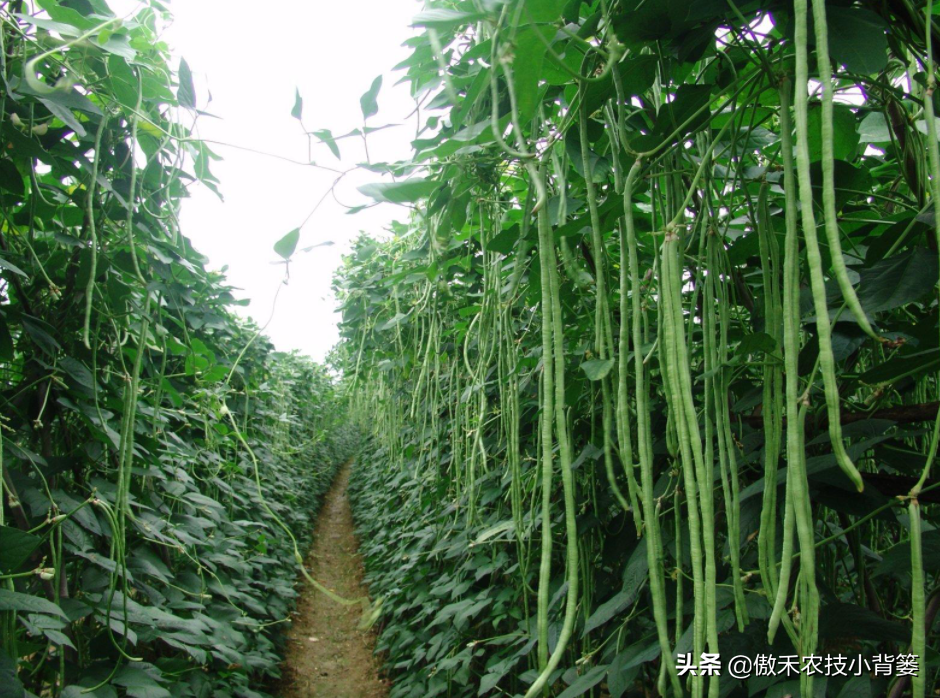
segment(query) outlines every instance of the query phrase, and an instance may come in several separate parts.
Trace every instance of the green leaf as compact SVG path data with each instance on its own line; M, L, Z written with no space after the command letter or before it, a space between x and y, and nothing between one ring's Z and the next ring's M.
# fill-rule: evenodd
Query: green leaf
M493 672L485 674L481 679L477 695L482 696L491 691L508 672L508 670L500 672Z
M645 638L634 643L618 654L610 664L608 676L608 688L613 698L619 698L625 693L629 683L638 671L640 666L653 661L661 655L661 648L659 642L654 638Z
M101 109L87 97L73 88L71 91L56 90L51 93L39 93L30 88L28 84L24 82L17 86L17 91L26 94L32 95L52 102L68 109L81 111L85 113L98 116L102 115Z
M877 577L885 575L890 575L909 581L911 572L911 547L910 540L906 540L891 547L883 553L881 562L876 567L872 576ZM932 529L922 534L923 563L925 571L932 574L940 570L940 529Z
M87 31L94 29L98 22L93 19L86 17L78 11L69 7L63 7L58 0L37 0L37 4L45 10L54 21L72 26L83 31Z
M907 252L880 260L868 268L859 271L858 297L865 311L871 313L894 309L925 298L929 295L933 301L933 292L940 270L936 254L924 248L915 248Z
M484 16L479 13L461 11L449 9L433 9L418 13L412 20L412 26L433 28L440 31L454 28L466 24L476 21Z
M79 685L72 685L65 688L61 694L61 698L117 698L118 695L114 688L107 686L102 686L94 690L89 690L100 682L89 679L83 679Z
M191 69L185 59L181 59L178 75L179 86L177 92L177 99L180 106L185 108L192 109L196 109L196 96Z
M777 342L769 335L763 332L757 332L745 336L739 344L735 352L736 356L746 357L751 354L760 352L769 353L777 350Z
M80 137L85 137L87 133L83 125L75 116L69 108L59 103L55 98L55 92L47 97L39 97L38 101L44 105L52 114L75 132Z
M565 148L572 166L583 177L587 176L584 170L582 147L579 134L576 129L572 129L565 135ZM610 161L594 152L588 144L588 158L592 181L599 183L604 181L612 169Z
M286 261L293 255L299 241L300 229L298 228L289 232L277 242L275 244L273 250Z
M504 255L509 255L512 251L519 239L520 231L518 225L513 225L503 230L486 243L487 250L497 252Z
M652 133L633 137L630 143L634 151L643 152L659 147L666 142L674 142L687 134L696 130L707 121L709 114L708 106L711 100L712 85L704 84L700 85L682 84L676 90L674 99L662 105L657 115Z
M24 278L28 278L28 276L25 272L15 265L8 261L0 257L0 270L6 270Z
M0 159L0 189L13 194L19 197L23 196L25 192L25 187L22 175L16 167L13 162L7 159Z
M599 607L586 621L583 633L584 635L599 627L634 603L643 585L648 577L647 543L645 537L638 542L624 568L622 587L620 591Z
M513 82L520 123L525 124L530 122L538 105L543 65L546 53L546 42L550 41L553 32L549 27L532 25L519 28L514 41L514 51L516 56L525 59L513 61Z
M871 176L868 169L862 166L857 167L843 160L837 159L833 162L836 200L836 209L840 212L848 201L862 199L871 188ZM814 199L817 205L822 206L822 162L814 162L811 166L811 180L813 184ZM851 153L856 153L854 145Z
M666 38L672 29L672 21L670 15L670 5L666 2L643 2L643 0L628 0L622 7L621 13L613 17L613 25L619 39L630 48Z
M291 116L298 120L302 120L303 106L303 100L298 88L296 89L295 102L293 107L291 111Z
M374 80L370 88L364 93L360 99L360 104L363 118L367 119L378 112L378 107L377 98L382 85L383 79L382 75L378 75Z
M93 390L95 386L95 381L91 372L83 363L72 357L64 357L60 362L61 366L69 375L73 379L82 386Z
M526 0L526 17L529 21L536 22L554 22L559 19L564 8L568 0Z
M851 639L876 640L880 642L891 640L899 642L910 642L910 630L902 624L887 620L867 609L850 603L832 603L826 605L820 614L819 633L821 638L846 640Z
M23 315L22 320L23 328L38 347L50 356L54 356L61 347L51 334L54 330L45 322L34 317Z
M8 362L13 360L14 355L14 346L12 336L7 325L5 318L0 317L0 361Z
M644 537L638 542L636 547L633 551L624 569L622 590L631 593L634 599L638 594L642 586L646 581L648 574L647 538Z
M36 536L12 527L0 526L0 573L10 574L17 570L41 544L42 539Z
M415 202L428 196L439 186L439 181L416 178L397 182L368 184L358 187L359 192L380 202L386 202L402 204Z
M0 651L0 698L25 698L26 692L17 676L17 666L15 660L11 659L5 651Z
M475 545L479 545L501 534L513 531L515 526L514 520L506 520L490 527L478 535L473 544Z
M43 598L2 588L0 588L0 611L18 611L32 613L37 613L60 616L67 619L66 615L59 606Z
M64 633L58 630L52 629L43 629L43 635L52 642L60 646L66 646L77 651L77 648L69 637Z
M632 594L627 591L620 591L604 603L600 605L596 611L589 617L584 626L583 635L586 635L610 620L611 618L625 610L632 601Z
M856 7L842 7L827 2L826 9L829 38L830 55L850 71L864 75L871 75L879 72L887 66L887 48L886 23L880 16L869 10Z
M391 329L399 325L406 320L409 316L408 314L400 313L396 313L396 315L381 325L376 328L379 331Z
M608 670L608 665L593 667L590 671L582 675L557 697L559 698L575 698L582 695L601 682Z
M655 80L659 61L655 55L641 55L622 61L618 68L622 75L624 93L627 98L641 94L650 88Z
M112 680L113 685L125 687L128 696L135 698L171 698L171 694L164 688L159 683L145 668L130 663L122 669ZM157 670L151 665L144 665L153 670Z
M46 30L55 32L63 36L70 37L79 37L83 32L68 24L39 17L31 17L27 15L21 14L17 18L21 21Z
M608 375L615 363L613 359L606 359L604 360L596 359L585 361L580 365L590 381L597 381L601 380Z
M201 380L208 383L212 383L220 381L228 375L230 369L222 365L215 365L209 370L205 372L201 375ZM222 424L224 427L224 421Z
M853 161L855 158L860 138L856 128L857 123L855 114L846 105L835 105L833 112L833 156L835 160ZM819 162L822 158L822 127L821 123L822 109L820 105L815 105L809 109L808 120L808 140L811 162Z
M927 373L940 367L940 349L935 348L910 354L894 356L889 360L866 371L859 376L859 380L870 385L878 385L893 382L908 376Z
M879 112L869 112L862 120L859 126L859 132L860 142L865 143L886 143L891 141L890 129L883 113Z
M111 78L110 83L115 95L120 103L128 109L136 108L138 93L138 80L126 61L120 57L112 55L108 60L108 72Z
M312 132L312 133L318 140L327 145L336 158L340 160L340 152L337 144L330 130L326 129L323 129Z

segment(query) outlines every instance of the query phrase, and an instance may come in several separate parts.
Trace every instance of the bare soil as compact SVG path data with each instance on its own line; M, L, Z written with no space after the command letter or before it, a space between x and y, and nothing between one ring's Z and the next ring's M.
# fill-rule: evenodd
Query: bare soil
M299 601L292 627L289 634L280 692L281 698L387 698L389 685L379 677L380 663L374 655L375 636L373 632L357 629L362 614L359 605L346 607L334 602L308 585ZM307 560L307 567L314 578L344 598L353 599L368 595L368 591L363 582L363 573L347 492L351 463L347 463L341 470L325 500L316 528L314 543Z

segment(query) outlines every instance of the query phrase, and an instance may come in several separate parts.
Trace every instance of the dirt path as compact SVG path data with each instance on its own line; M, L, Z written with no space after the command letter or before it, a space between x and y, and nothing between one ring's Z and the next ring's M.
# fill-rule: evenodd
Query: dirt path
M385 698L389 690L378 674L379 664L373 654L374 634L356 629L362 613L359 606L346 607L339 605L307 586L298 604L294 622L289 634L280 697L288 698ZM345 598L358 598L368 593L362 582L363 573L347 493L351 464L343 466L325 500L318 520L313 547L308 557L307 565L313 577Z

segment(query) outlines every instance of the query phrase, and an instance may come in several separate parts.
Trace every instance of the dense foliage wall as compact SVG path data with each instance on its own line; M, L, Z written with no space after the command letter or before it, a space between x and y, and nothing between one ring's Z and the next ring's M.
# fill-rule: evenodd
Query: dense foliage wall
M232 292L179 232L176 215L189 183L214 186L208 148L190 136L196 106L189 69L172 70L156 31L169 19L154 1L131 17L117 18L102 0L0 2L0 8L0 347L0 696L136 696L262 696L265 682L277 677L285 626L295 597L295 532L303 544L336 465L349 457L353 443L337 410L331 373L301 356L277 353L256 327L235 317Z
M406 223L356 244L335 282L343 300L342 349L351 403L374 434L372 455L358 465L354 499L371 589L384 598L379 645L394 680L393 696L577 695L810 696L925 695L938 680L937 481L929 476L937 444L940 353L937 294L940 178L934 68L938 37L929 3L837 0L661 2L586 0L522 0L498 2L430 2L402 65L421 108L413 161L369 167L397 177L362 189L378 201L416 205ZM689 671L705 653L720 655L721 676ZM731 675L734 655L751 662L751 671ZM795 657L789 670L759 657Z

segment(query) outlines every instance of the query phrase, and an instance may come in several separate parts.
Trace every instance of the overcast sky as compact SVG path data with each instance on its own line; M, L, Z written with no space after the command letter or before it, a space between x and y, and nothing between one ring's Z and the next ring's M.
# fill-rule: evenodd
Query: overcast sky
M220 118L201 118L197 124L200 137L275 154L306 163L309 142L298 122L290 116L298 87L304 100L303 122L308 131L327 128L338 136L362 125L359 99L379 73L384 74L378 114L369 125L405 124L370 136L369 149L373 162L408 158L415 122L404 123L414 107L406 86L394 86L403 74L390 69L410 54L401 44L415 32L408 26L422 5L415 0L281 0L276 3L244 2L240 0L175 0L170 4L176 20L163 36L177 56L185 57L194 74L201 108ZM262 325L268 320L273 298L285 272L272 248L277 240L301 224L336 177L332 173L218 145L211 146L224 160L213 165L225 203L204 187L195 187L182 207L182 231L209 260L211 270L227 266L228 279L251 304L243 310ZM303 229L298 249L328 241L335 243L295 257L288 286L281 291L274 318L265 332L280 350L296 349L321 360L337 340L335 301L330 288L332 273L360 230L381 231L394 219L406 216L405 209L385 204L353 215L329 196ZM364 160L361 140L350 138L339 143L343 161L337 161L327 148L315 141L312 156L317 163L342 170ZM338 200L347 205L366 203L355 187L380 176L359 171L343 180L336 190ZM123 0L112 2L117 11Z

